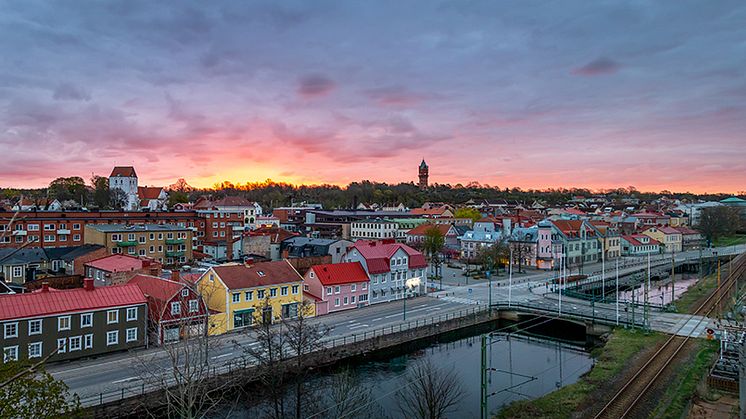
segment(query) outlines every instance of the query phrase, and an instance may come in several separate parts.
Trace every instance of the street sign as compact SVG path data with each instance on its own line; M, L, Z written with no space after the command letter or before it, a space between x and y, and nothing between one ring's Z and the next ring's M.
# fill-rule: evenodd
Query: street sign
M473 292L473 289L471 288L468 289L468 293L470 296Z

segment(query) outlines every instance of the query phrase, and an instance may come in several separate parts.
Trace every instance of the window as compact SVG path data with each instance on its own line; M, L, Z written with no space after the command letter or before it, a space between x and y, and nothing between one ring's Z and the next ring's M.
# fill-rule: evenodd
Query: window
M344 297L344 301L343 299L344 303L342 304L347 305L348 303L348 297Z
M335 298L335 307L339 307L340 305L340 300L339 298Z
M47 231L54 231L55 229L55 225L53 224L44 224L44 229Z
M271 288L270 291L270 297L276 297L277 295L277 288Z
M154 245L150 245L148 250L150 254L155 252L155 247Z
M356 291L356 284L352 284L351 287L351 291L354 292Z
M183 290L182 288L181 295L183 297L188 297L189 295L189 290L188 288L184 288Z
M188 301L188 308L190 313L193 313L198 311L198 300L194 300L194 299Z
M240 302L240 294L238 293L233 293L232 296L232 301L233 303L237 303Z
M41 319L38 319L34 320L29 320L28 323L28 334L30 335L34 335L41 334L42 332L42 321Z
M354 295L350 297L350 301L353 305L356 301L356 298Z
M138 242L141 244L145 244L146 242L146 237L144 236L139 236L138 238Z
M118 322L118 314L119 314L118 310L111 310L107 311L107 324L119 323Z
M64 338L59 338L61 339L57 339L57 343L58 353L65 353L67 348L66 339Z
M367 283L362 283L362 290L367 290Z
M91 349L93 346L93 334L88 334L84 336L84 349Z
M107 332L107 346L115 345L118 344L118 331L111 331Z
M174 315L179 315L181 312L181 303L179 302L172 302L171 305L171 314Z
M258 290L257 293L257 298L260 299L264 299L265 295L265 290Z
M82 349L82 340L81 336L77 336L75 337L70 337L69 340L69 350L70 352L77 351Z
M326 290L326 294L329 295L333 294L333 291L332 287L327 287Z
M246 291L245 294L245 301L251 301L253 298L253 291Z
M28 224L27 227L28 231L39 231L39 224ZM19 226L18 224L17 227Z
M288 294L288 287L286 286L282 287L281 288L281 295L283 296L287 296Z
M151 240L151 241L155 240L155 235L154 233L150 233L149 236L149 240Z
M58 331L66 330L70 330L71 327L70 322L71 317L69 316L61 316L63 317L58 317Z
M73 237L73 241L80 241L81 239L81 238L80 234L74 234Z
M146 250L144 249L139 249L138 253L140 257L141 256L146 256Z
M137 308L138 307L128 307L126 311L126 317L127 321L132 321L137 320L138 315Z
M6 323L4 326L4 338L9 338L18 337L18 325L17 321L12 323Z
M73 223L75 224L72 224L72 229L75 230L80 230L81 226L81 225L77 223Z
M17 277L15 278L22 277L23 275L23 267L21 266L13 266L13 277Z
M137 328L128 328L126 331L126 342L132 342L137 340Z
M340 286L335 286L335 294L339 294L341 291L341 290Z
M294 295L298 294L299 290L299 286L297 285L293 285L292 288L292 294L294 294Z
M3 356L4 362L11 361L17 361L18 359L18 347L17 345L15 346L7 347L3 348Z
M136 240L135 234L133 233L129 233L128 236L128 241L130 241L131 242Z
M362 302L367 301L368 299L368 295L366 294L364 294L359 296L359 301ZM374 295L375 297L375 292Z
M115 242L122 241L122 235L117 233L111 235L111 240Z

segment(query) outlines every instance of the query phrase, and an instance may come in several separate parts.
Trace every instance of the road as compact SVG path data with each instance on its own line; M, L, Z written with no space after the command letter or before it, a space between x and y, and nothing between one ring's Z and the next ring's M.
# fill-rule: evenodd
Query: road
M478 305L485 306L490 299L489 283L485 280L460 286L444 285L442 291L434 292L427 296L410 299L406 304L406 322L404 318L404 301L395 301L315 318L310 321L329 327L328 339L350 338L354 335L362 336L382 328L397 327L402 324L469 310ZM49 364L48 371L56 378L61 379L84 400L94 397L100 393L118 392L123 388L137 388L142 384L140 372L145 364L150 373L161 371L167 372L169 366L168 355L162 348L157 347L126 353L113 354L94 359L84 359L63 363ZM492 281L492 302L503 302L528 303L559 312L559 302L557 294L548 292L544 283L554 274L545 272L527 273L514 281L510 288L508 279L504 277ZM244 357L243 348L257 344L250 331L230 333L210 339L209 359L211 364L219 366ZM616 315L616 306L612 304L596 304L592 308L587 301L563 297L562 310L587 315L598 313L611 317ZM654 329L676 333L688 319L669 313L658 313L651 316L651 324ZM630 264L619 270L623 274L646 269L646 260ZM746 251L746 246L719 249L719 254L736 253ZM699 251L677 254L677 260L699 258ZM586 266L586 272L601 271L601 264ZM655 262L659 264L670 264L669 256ZM611 264L607 264L607 269L612 269Z

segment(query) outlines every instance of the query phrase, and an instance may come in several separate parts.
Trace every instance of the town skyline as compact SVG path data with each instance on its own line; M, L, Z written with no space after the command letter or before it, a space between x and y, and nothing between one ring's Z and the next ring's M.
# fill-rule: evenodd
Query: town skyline
M149 184L160 184L181 177L202 188L224 180L236 182L269 178L290 183L343 185L363 178L390 183L417 180L416 163L424 156L432 168L430 183L479 183L523 188L584 187L595 189L634 186L640 190L737 193L746 183L743 143L746 121L743 40L746 6L739 4L603 4L589 9L583 1L536 7L521 2L513 7L498 3L389 3L371 7L331 2L238 5L229 2L217 5L196 3L177 10L154 4L93 3L82 12L53 3L7 5L3 13L0 46L7 63L0 77L0 137L5 159L0 171L2 186L41 187L57 176L104 174L114 165L135 165Z

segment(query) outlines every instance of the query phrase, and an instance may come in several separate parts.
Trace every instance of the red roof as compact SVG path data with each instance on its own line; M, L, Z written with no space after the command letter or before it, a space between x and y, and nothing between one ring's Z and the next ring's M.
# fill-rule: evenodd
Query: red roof
M160 194L164 189L161 187L154 187L138 186L138 195L139 199L153 200L158 199Z
M111 173L110 177L118 176L127 177L137 177L134 167L130 166L116 166L118 167L114 167L112 172Z
M141 291L149 297L162 303L165 303L184 288L186 284L158 277L139 274L132 277L128 282L128 284L133 284L139 287Z
M642 234L635 234L631 235L625 235L621 237L625 240L634 246L659 245L660 242L646 235ZM648 239L647 243L642 242L641 240L646 240L644 239Z
M436 228L444 237L451 231L452 225L450 224L438 224L424 223L408 231L406 235L419 236L425 236L428 230L432 228Z
M262 226L245 234L249 236L270 236L271 243L280 243L288 238L298 236L298 233L291 232L282 228L276 227Z
M409 268L423 268L427 266L427 262L421 253L404 244L393 242L358 240L353 246L366 260L369 273L373 274L390 272L390 258L400 249L404 250L409 256Z
M137 257L121 254L117 254L108 256L107 256L85 263L85 265L93 268L113 273L118 272L138 270L150 264L150 260L144 260Z
M35 317L81 311L89 311L116 307L137 305L146 303L146 299L141 290L136 285L126 284L103 287L96 287L90 291L82 288L61 290L54 292L40 292L20 294L0 295L0 320L5 320Z
M242 264L229 264L217 266L211 268L229 289L241 289L295 282L301 282L302 278L287 260L282 261L262 262L250 265Z
M365 271L359 262L351 262L347 263L314 265L311 269L322 284L326 286L331 285L336 285L352 283L366 282L370 281Z
M679 226L681 227L675 227L675 229L679 231L682 235L696 235L700 234L699 232L690 228L683 226Z
M415 208L410 211L411 214L416 215L441 215L447 211L449 209L446 207L438 207L436 208Z
M195 209L207 209L220 206L221 207L249 207L254 205L254 203L242 197L234 196L229 196L224 198L216 200L206 199L201 199L196 202L193 207Z

